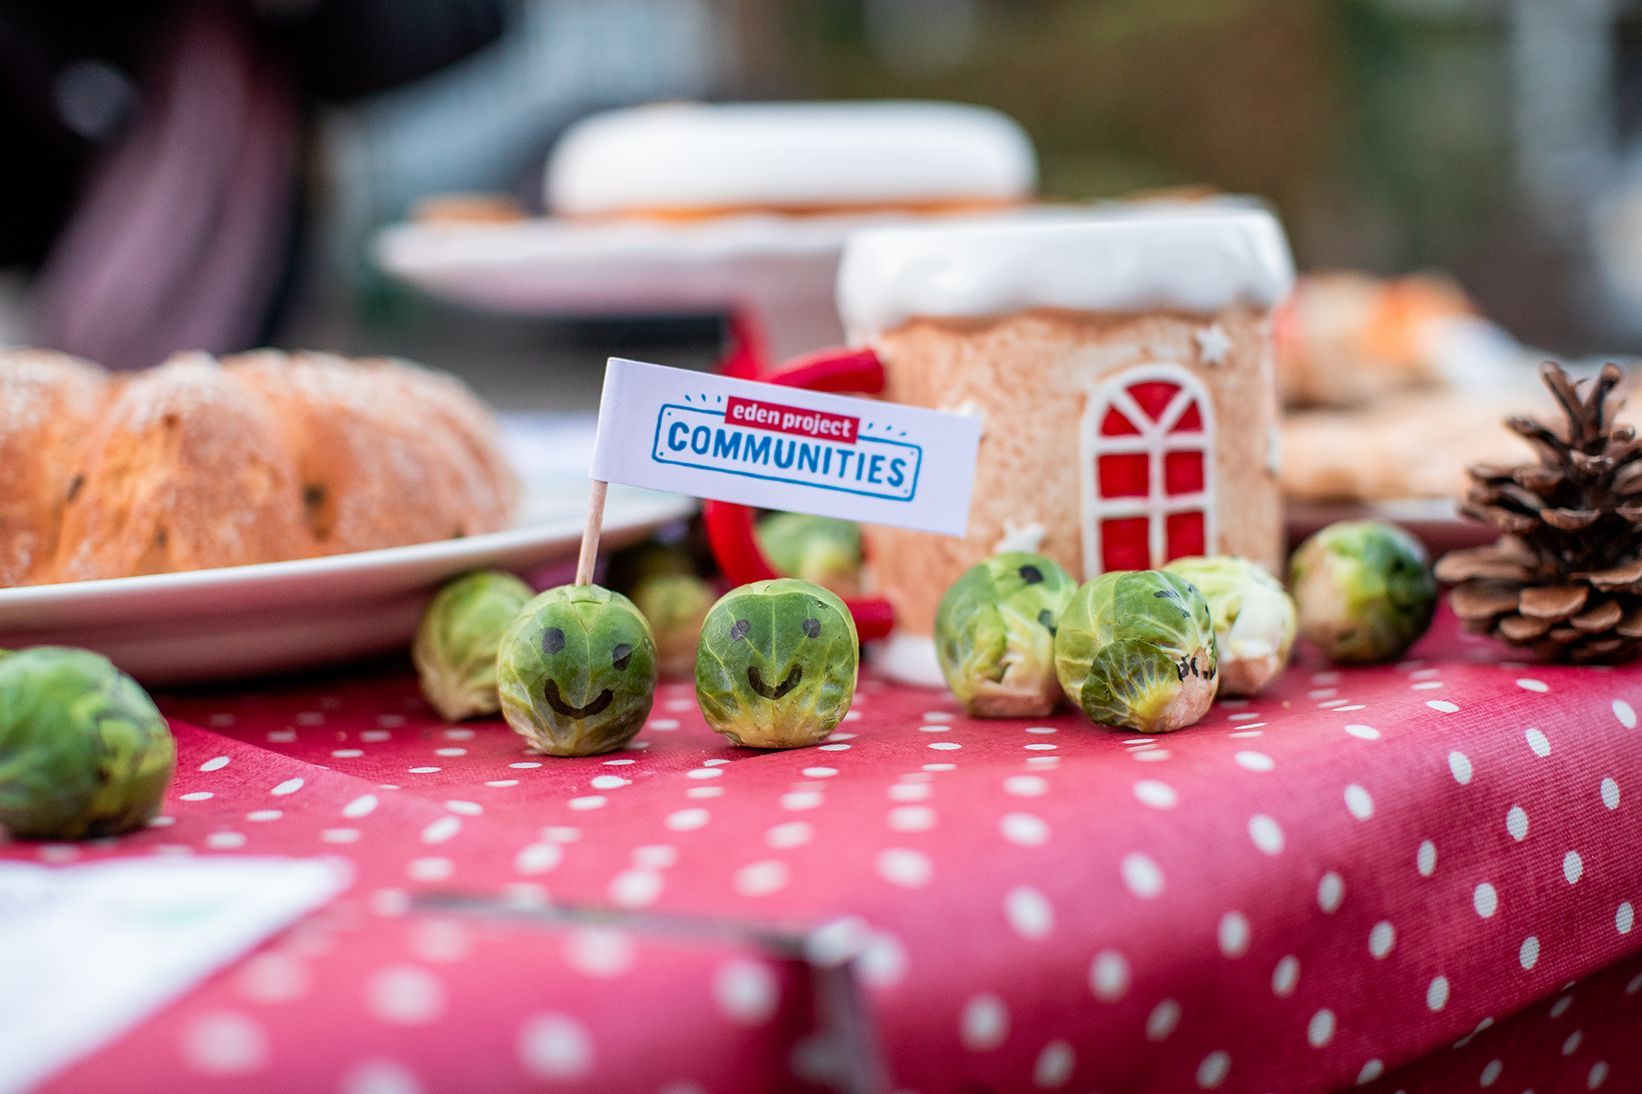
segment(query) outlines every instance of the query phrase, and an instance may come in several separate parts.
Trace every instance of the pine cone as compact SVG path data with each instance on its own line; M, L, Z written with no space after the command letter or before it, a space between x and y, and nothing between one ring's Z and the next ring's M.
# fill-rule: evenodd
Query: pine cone
M1436 572L1442 581L1454 583L1449 602L1466 627L1542 656L1584 663L1617 663L1642 653L1642 445L1631 426L1613 423L1623 400L1612 396L1624 376L1617 366L1607 363L1586 395L1553 361L1542 364L1539 374L1565 413L1567 427L1559 431L1526 417L1510 418L1505 425L1535 448L1539 462L1513 467L1478 465L1469 470L1473 482L1461 505L1461 513L1494 526L1502 535L1493 545L1451 552L1439 561Z

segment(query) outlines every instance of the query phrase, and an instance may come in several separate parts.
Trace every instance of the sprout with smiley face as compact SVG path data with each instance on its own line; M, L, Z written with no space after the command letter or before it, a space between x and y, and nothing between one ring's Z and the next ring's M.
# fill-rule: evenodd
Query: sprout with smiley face
M1054 641L1060 615L1077 587L1065 570L1048 558L1024 552L1004 552L987 557L964 573L943 596L936 615L934 633L939 664L950 689L969 714L980 717L1040 717L1051 713L1062 696L1054 665Z
M731 590L714 605L702 627L696 662L697 701L709 725L738 745L761 748L790 748L816 744L827 737L845 716L854 696L859 662L858 638L852 616L842 600L830 591L803 581L788 578L756 582Z
M623 747L639 732L652 707L658 675L655 646L647 622L628 598L595 585L571 585L550 589L524 605L503 638L498 655L498 689L502 712L509 725L542 753L555 756L590 756Z

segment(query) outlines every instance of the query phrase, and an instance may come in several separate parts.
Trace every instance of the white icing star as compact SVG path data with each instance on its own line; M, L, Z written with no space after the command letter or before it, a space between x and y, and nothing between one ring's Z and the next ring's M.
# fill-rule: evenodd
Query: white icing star
M1223 364L1231 347L1231 339L1219 324L1213 324L1195 332L1193 336L1198 348L1200 358L1207 364L1216 365Z
M1032 521L1017 525L1014 521L1006 519L1004 523L1004 534L995 544L992 549L994 553L1007 552L1020 552L1037 553L1047 530L1040 522Z
M979 403L971 397L954 404L943 405L937 408L940 411L972 417L977 419L981 424L980 432L983 437L985 433L985 417Z

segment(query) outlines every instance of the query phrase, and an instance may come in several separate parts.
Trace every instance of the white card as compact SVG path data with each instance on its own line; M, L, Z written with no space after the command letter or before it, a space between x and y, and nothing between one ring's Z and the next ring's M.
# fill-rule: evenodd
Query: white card
M110 1040L267 937L337 895L348 883L349 869L339 860L204 856L196 858L132 858L61 868L0 861L0 1092L22 1091Z
M607 364L592 471L595 479L772 509L808 513L960 536L966 532L981 423L973 417L880 401L827 394L612 358Z

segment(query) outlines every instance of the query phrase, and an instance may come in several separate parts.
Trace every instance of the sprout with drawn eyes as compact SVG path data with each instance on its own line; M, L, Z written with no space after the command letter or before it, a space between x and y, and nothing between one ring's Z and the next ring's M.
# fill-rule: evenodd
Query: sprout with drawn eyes
M816 744L829 735L847 713L855 692L859 659L857 632L850 611L834 593L807 582L788 578L757 582L731 590L713 606L703 626L696 661L696 695L708 725L738 745L762 748L790 748Z
M1054 665L1054 639L1060 616L1077 585L1062 567L1042 556L1021 552L1003 552L986 558L961 575L942 598L935 618L935 649L950 690L971 715L983 717L1039 717L1051 713L1062 695Z
M1065 693L1096 723L1149 733L1173 730L1199 721L1213 703L1218 683L1217 647L1208 604L1201 592L1186 579L1167 571L1119 571L1103 574L1079 587L1063 613L1055 642L1056 671Z
M535 750L554 756L590 756L623 747L640 731L652 707L658 675L655 646L646 619L627 598L598 586L574 585L552 588L525 604L502 640L498 658L498 689L502 712L511 728L529 740Z

